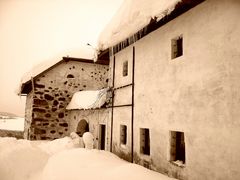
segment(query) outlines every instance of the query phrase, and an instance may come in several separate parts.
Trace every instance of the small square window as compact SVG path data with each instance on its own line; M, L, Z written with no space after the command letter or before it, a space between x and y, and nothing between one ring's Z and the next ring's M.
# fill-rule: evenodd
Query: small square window
M150 138L149 129L144 128L140 128L140 153L147 155L150 155Z
M120 125L120 143L124 145L128 144L127 143L127 126L125 125Z
M171 46L172 52L172 59L179 57L183 55L183 38L184 37L180 36L174 39L172 39L172 45L171 43L172 48Z
M123 76L127 76L128 74L128 61L124 61L126 62L123 62Z
M183 163L181 164L185 164L185 147L184 132L172 131L170 131L170 146L171 144L170 151L170 161L177 162L175 161L179 161Z

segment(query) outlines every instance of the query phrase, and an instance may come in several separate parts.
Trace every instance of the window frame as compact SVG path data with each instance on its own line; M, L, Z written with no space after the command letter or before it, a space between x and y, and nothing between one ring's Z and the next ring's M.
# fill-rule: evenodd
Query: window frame
M174 163L174 165L176 161L181 161L183 166L186 164L186 152L185 133L180 131L170 131L170 162ZM181 166L180 164L179 166Z
M176 37L171 40L171 58L172 60L177 58L183 56L183 35L180 35Z
M150 137L150 129L148 128L140 128L140 154L141 154L145 155L150 156L151 152Z
M126 145L127 143L127 125L121 124L120 127L120 144L122 145Z
M127 77L128 75L128 60L125 60L122 65L122 75L123 77Z

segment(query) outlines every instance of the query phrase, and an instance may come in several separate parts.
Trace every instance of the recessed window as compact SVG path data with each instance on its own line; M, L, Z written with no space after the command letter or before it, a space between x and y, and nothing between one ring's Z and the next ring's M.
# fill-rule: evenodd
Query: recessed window
M125 125L120 125L120 142L121 144L126 145L127 141L127 126Z
M141 154L150 155L150 138L149 129L145 128L140 128L140 152Z
M183 55L183 38L182 36L178 36L177 38L172 39L171 45L172 47L171 46L172 52L172 59L179 57Z
M74 75L70 74L69 75L68 73L67 78L74 78Z
M128 76L128 61L124 61L123 64L123 76Z
M175 162L178 164L185 164L185 147L184 132L172 131L170 131L170 146L171 144L170 151L170 161Z

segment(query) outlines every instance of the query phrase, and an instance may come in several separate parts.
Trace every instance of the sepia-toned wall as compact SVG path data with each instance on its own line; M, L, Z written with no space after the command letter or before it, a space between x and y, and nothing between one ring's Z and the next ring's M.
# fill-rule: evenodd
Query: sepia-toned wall
M31 126L29 132L30 134L28 138L38 140L53 139L63 137L70 134L69 123L70 119L68 118L69 112L65 110L72 97L75 92L85 90L94 90L101 89L107 87L108 70L108 66L91 63L80 62L76 61L69 61L61 63L45 73L35 79L33 96L32 113L32 117Z
M32 111L33 107L32 109L33 101L33 91L32 91L27 95L26 99L25 114L24 129L24 134L23 132L24 139L29 139L29 133L32 120Z
M135 75L134 108L134 162L146 166L152 169L180 179L189 179L193 180L206 179L238 179L240 175L240 146L239 142L240 134L240 110L240 51L239 47L240 39L240 25L238 21L240 14L240 4L238 0L208 0L164 25L135 43ZM185 167L180 167L170 161L170 131L179 131L184 132L186 158ZM123 110L115 108L114 118L113 141L115 153L121 156L121 152L131 153L129 143L126 152L122 151L119 142L120 134L118 129L120 122L126 122L130 130L129 114L125 112L127 108ZM150 136L150 155L144 155L140 153L140 128L149 128ZM179 36L183 36L183 55L175 59L171 59L171 40ZM114 55L117 62L123 60L132 52L132 45ZM130 99L131 93L120 93L116 90L116 102ZM112 69L113 55L111 61L111 73ZM116 78L121 76L116 72ZM116 66L116 69L123 69Z
M69 127L69 131L72 132L77 132L77 128L80 122L80 121L85 120L88 124L89 128L89 132L90 132L93 134L94 138L94 148L99 149L100 149L99 144L100 146L100 125L110 126L109 125L109 117L110 109L106 108L101 108L103 109L87 110L69 110L68 112L69 116L68 117ZM109 139L110 135L110 131L106 130L108 129L106 127L105 141L105 150L109 150L110 143Z

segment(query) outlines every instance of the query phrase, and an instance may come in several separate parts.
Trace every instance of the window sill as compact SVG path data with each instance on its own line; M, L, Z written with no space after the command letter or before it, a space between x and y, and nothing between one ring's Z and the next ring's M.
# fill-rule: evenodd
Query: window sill
M127 148L126 144L120 144L120 147L123 149L127 149Z
M149 155L147 154L140 153L141 157L143 157L145 159L149 159L150 157L150 153Z
M184 161L177 160L175 161L170 161L170 163L174 165L179 167L183 168L187 165L186 164L182 162Z

